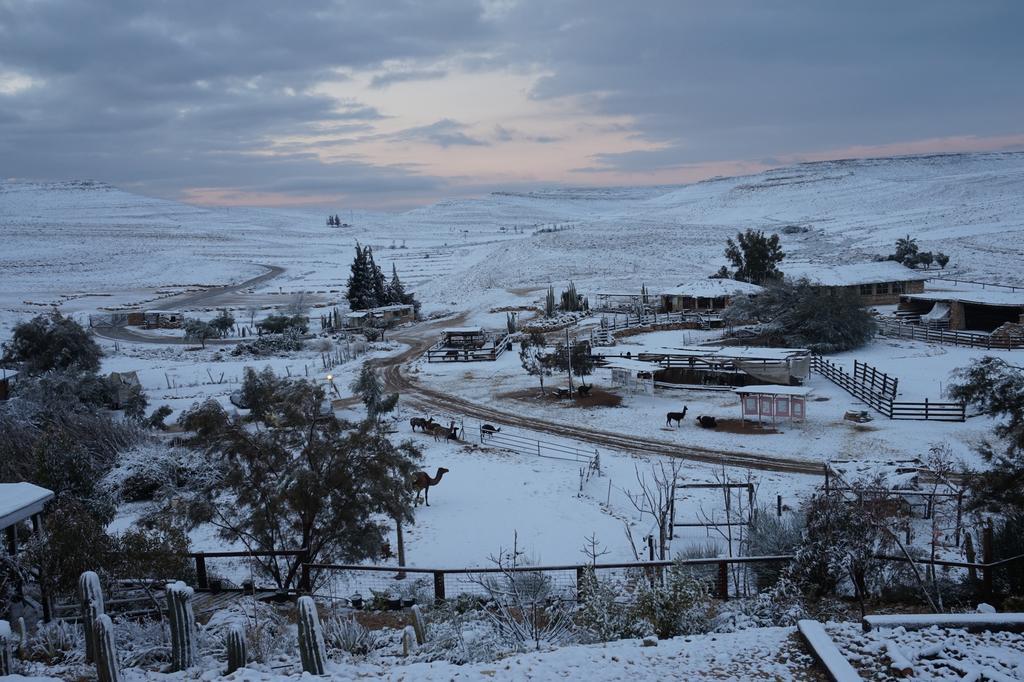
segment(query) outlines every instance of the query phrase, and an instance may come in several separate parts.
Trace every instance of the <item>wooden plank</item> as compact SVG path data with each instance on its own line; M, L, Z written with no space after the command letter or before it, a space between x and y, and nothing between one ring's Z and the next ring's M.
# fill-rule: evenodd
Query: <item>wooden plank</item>
M918 630L932 627L964 629L970 632L990 631L995 632L1024 632L1024 613L971 613L967 614L906 614L884 615L867 615L862 620L862 627L866 632L873 629L902 627L907 630Z
M859 682L863 679L842 654L831 638L824 629L823 625L817 620L798 620L798 631L811 652L834 682Z

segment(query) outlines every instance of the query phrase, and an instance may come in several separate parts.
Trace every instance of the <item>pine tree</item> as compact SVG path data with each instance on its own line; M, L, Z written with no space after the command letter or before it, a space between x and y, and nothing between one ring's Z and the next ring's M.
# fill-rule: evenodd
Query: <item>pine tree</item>
M373 304L368 307L375 307L386 305L388 301L387 282L380 267L375 262L373 257L372 248L368 246L365 251L368 261L367 270L370 284L369 293L373 300Z
M355 256L351 268L351 274L348 280L346 297L352 310L360 310L376 307L376 299L374 295L374 285L370 260L369 247L362 248L357 242Z
M401 282L398 275L396 266L393 262L392 267L392 277L387 287L387 298L389 304L405 304L409 303L407 294L405 293L404 286Z

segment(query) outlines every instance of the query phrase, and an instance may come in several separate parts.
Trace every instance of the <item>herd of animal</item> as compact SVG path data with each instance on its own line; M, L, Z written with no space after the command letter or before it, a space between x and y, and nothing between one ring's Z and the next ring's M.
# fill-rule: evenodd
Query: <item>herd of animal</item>
M454 420L448 426L435 422L432 417L425 419L421 417L413 417L410 420L411 429L415 432L418 427L422 432L430 434L434 436L435 441L445 440L446 442L453 440L458 441L458 429Z
M682 412L668 412L666 415L666 426L672 426L673 420L677 428L679 427L686 416L688 409L685 405ZM711 429L717 428L717 419L713 416L701 415L696 418L696 424L702 428Z

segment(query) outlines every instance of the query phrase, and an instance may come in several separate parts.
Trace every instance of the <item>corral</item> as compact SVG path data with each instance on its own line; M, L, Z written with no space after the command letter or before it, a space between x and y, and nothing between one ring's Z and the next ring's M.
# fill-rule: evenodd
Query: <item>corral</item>
M428 362L454 362L495 361L505 350L510 350L511 342L507 340L507 333L487 331L480 327L453 327L442 330L441 340L428 349L426 356Z

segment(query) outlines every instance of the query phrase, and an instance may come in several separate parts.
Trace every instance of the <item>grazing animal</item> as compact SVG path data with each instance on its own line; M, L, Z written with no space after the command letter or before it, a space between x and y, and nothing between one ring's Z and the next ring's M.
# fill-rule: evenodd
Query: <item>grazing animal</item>
M501 427L496 427L490 424L485 424L481 426L481 433L488 435L493 435L493 434L501 431Z
M414 432L418 426L425 434L435 423L433 418L425 419L421 417L414 417L410 419L410 426Z
M416 497L414 501L414 507L418 503L421 491L422 492L426 506L429 506L429 488L438 485L444 474L449 472L447 468L439 467L436 475L433 479L425 471L418 471L413 474L412 483L413 490L416 491Z
M688 408L689 407L685 406L682 412L668 412L666 415L666 425L671 427L671 422L674 421L676 422L676 426L679 427L682 420L685 419Z
M717 422L715 416L698 416L696 420L698 425L703 428L711 429L717 427Z
M577 389L578 391L579 397L585 398L588 397L592 388L592 385L582 385Z
M450 350L445 353L445 359L453 359L457 360L459 356L459 352L456 350Z
M447 441L454 440L458 440L458 430L453 420L450 426L446 427L440 424L434 424L430 427L430 431L437 442L443 438Z

